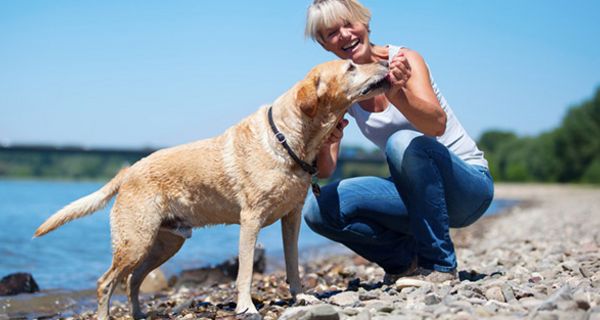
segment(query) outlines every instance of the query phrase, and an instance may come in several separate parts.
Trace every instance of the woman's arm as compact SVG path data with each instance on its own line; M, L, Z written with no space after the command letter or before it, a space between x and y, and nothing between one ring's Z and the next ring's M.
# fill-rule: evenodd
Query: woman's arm
M338 143L326 144L320 149L317 158L318 178L323 179L328 178L332 175L335 170L337 164L337 160L339 152L339 148L340 142L336 142Z
M393 59L390 65L390 69L389 78L391 85L390 89L386 92L386 96L391 103L396 106L399 110L415 127L418 130L429 136L441 136L445 132L446 124L446 114L441 107L432 87L428 69L423 58L415 51L403 48Z
M317 156L317 160L318 178L327 178L331 176L335 170L339 153L340 146L340 142L343 136L343 129L348 125L349 121L346 119L342 119L338 124L330 136L326 141L319 151Z

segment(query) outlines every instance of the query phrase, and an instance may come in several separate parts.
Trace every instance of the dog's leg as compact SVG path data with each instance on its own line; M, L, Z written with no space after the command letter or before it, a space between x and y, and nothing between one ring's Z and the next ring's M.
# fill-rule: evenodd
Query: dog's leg
M237 313L252 314L258 315L258 312L251 299L251 286L253 271L253 265L254 253L257 237L262 224L252 213L242 211L241 214L240 231L239 246L239 268L236 283L238 294L238 300L236 310ZM252 216L246 219L245 215Z
M281 224L282 228L282 233L286 266L286 270L287 280L290 286L290 291L293 297L294 297L298 294L303 292L299 275L298 262L298 239L301 220L301 208L296 208L282 218Z
M131 307L131 314L134 319L142 319L147 317L141 310L139 300L139 289L145 277L153 270L157 268L179 251L185 240L184 238L167 231L159 231L158 235L155 241L150 253L145 259L133 272L129 278L127 284L128 296Z
M118 271L113 263L107 272L98 280L97 285L97 293L98 305L97 316L98 320L109 320L109 308L110 298L114 291L115 287L119 280L117 277L118 275Z
M111 234L113 242L113 259L111 268L99 279L97 292L98 296L98 320L109 320L109 308L110 300L115 287L124 277L132 272L143 262L152 248L159 230L161 221L159 213L153 212L156 208L152 205L151 206L124 204L120 203L118 198L111 212Z

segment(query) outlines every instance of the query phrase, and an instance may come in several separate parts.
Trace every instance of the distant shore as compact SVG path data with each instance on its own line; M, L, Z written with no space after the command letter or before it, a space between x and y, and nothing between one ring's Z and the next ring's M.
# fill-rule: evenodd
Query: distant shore
M600 319L600 217L600 188L560 185L499 184L496 189L496 198L520 200L519 204L500 214L484 218L468 228L453 231L458 258L461 281L416 287L381 286L383 273L380 268L351 254L340 254L304 263L301 270L307 295L295 302L291 301L283 272L276 270L262 275L256 274L253 283L253 297L265 319L299 319L303 314L306 319L329 313L333 318L348 319L354 318L361 319L393 317L447 319L475 319L499 317L506 319L542 318L551 319ZM172 289L141 297L145 308L159 318L187 319L232 317L235 298L233 282L226 282L215 286ZM119 318L126 315L128 306L122 299L113 303L112 314ZM93 319L94 312L92 306L89 312L79 309L73 319ZM3 312L10 315L12 309L0 306L0 320Z

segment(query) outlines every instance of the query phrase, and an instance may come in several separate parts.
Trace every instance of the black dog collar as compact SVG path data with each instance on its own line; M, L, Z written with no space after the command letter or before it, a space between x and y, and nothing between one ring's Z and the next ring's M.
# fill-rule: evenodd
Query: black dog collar
M318 172L316 165L316 160L313 165L309 164L298 157L294 151L291 148L287 142L284 133L280 132L274 122L272 114L272 107L270 106L268 110L268 120L271 128L277 140L284 148L290 156L304 171L308 173L313 177L312 184L313 192L318 196L320 192L320 188L316 181L316 176Z

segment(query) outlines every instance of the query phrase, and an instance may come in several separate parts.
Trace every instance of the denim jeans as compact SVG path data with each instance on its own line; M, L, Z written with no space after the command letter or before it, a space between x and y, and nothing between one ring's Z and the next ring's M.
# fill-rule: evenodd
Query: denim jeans
M416 257L420 267L448 273L457 267L455 251L449 232L449 227L458 228L468 226L481 217L493 199L493 181L486 167L467 164L435 139L410 130L402 130L393 134L389 139L385 150L391 177L387 178L369 176L346 179L324 186L318 198L309 192L304 205L303 216L308 226L318 234L343 244L365 258L378 264L388 273L402 273Z

